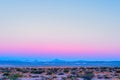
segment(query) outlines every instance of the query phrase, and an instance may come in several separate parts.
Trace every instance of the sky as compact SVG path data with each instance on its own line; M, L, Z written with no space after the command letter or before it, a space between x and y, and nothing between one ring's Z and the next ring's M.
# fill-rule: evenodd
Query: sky
M17 59L21 60L26 59L50 60L54 59L75 60L120 60L120 6L120 0L0 0L0 59Z

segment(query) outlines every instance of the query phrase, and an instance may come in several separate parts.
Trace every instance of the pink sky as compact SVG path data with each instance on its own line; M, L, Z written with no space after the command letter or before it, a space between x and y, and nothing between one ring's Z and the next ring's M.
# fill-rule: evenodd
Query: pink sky
M2 56L6 56L10 57L11 56L15 56L19 57L20 55L23 56L29 57L30 56L40 56L45 59L47 55L49 59L50 58L65 58L67 57L68 59L73 57L75 60L76 56L78 59L82 57L83 58L88 59L86 58L96 59L100 56L104 58L109 60L114 59L119 59L120 53L120 1L118 0L91 0L38 0L35 1L31 0L11 0L13 1L7 0L0 0L0 57Z

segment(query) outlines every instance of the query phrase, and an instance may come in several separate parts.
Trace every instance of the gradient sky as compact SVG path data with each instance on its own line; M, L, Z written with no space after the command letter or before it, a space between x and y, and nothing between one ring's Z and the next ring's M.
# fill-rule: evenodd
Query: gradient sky
M0 58L3 59L30 59L49 60L57 58L61 59L70 60L103 60L120 60L120 6L120 0L0 0Z

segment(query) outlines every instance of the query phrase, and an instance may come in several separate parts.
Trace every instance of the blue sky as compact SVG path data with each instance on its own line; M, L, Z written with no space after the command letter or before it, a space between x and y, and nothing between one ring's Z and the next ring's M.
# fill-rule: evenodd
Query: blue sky
M9 58L13 58L15 59L17 57L21 59L24 57L25 58L31 58L29 57L36 59L40 58L46 60L47 58L51 59L56 58L66 59L69 60L73 59L73 60L81 58L81 59L90 60L101 60L99 59L108 60L119 60L120 50L120 36L119 38L120 32L120 0L1 0L0 3L0 52L0 56L4 58L4 59ZM93 55L95 56L90 56Z

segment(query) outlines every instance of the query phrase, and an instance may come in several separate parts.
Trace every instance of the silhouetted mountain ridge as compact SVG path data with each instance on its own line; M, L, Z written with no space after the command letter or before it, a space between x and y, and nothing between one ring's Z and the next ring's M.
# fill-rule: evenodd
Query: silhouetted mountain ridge
M8 65L15 66L120 66L120 61L89 61L79 60L73 61L69 61L58 59L53 59L55 60L47 61L40 61L36 60L30 61L26 60L22 61L24 60L20 61L22 60L0 60L0 66Z

